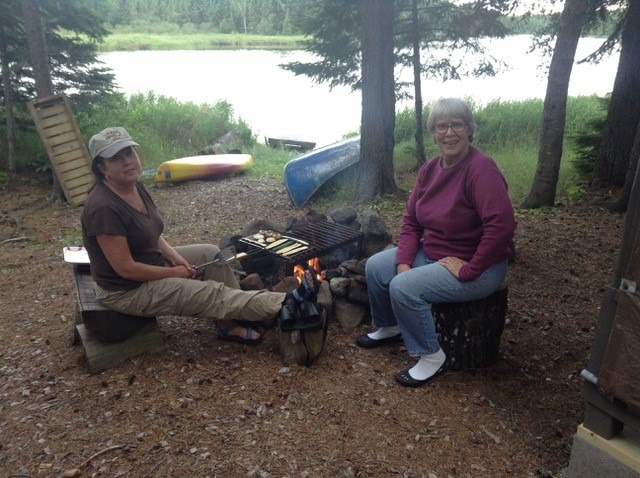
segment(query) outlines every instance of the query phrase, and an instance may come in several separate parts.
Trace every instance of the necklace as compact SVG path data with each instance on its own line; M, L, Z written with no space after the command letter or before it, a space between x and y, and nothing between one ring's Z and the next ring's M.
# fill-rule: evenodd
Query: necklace
M137 188L133 194L132 201L127 201L129 204L137 210L141 212L146 213L147 212L145 204Z
M132 192L126 193L120 191L113 185L109 182L105 180L105 183L110 190L124 201L133 208L138 211L146 214L148 212L146 206L143 199L138 190L135 186Z

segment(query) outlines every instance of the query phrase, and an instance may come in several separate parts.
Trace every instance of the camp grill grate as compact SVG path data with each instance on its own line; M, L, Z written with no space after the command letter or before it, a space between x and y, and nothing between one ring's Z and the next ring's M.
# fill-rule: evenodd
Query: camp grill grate
M272 251L260 248L250 241L240 239L239 243L246 245L250 256L259 255L263 255L270 256L289 263L292 266L297 264L301 264L313 258L319 257L348 244L358 242L358 251L362 251L362 246L364 235L359 231L350 227L327 221L318 221L320 222L304 224L304 226L287 231L286 235L296 239L300 239L305 241L309 244L309 248L286 257Z

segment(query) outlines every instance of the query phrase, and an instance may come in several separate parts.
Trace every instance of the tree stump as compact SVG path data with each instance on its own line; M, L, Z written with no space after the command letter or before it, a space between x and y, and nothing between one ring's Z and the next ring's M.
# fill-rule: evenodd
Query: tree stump
M507 307L508 287L505 286L486 298L475 301L455 303L442 303L432 304L432 311L440 344L447 357L447 367L451 370L461 370L479 368L490 366L498 360L501 335L504 329Z

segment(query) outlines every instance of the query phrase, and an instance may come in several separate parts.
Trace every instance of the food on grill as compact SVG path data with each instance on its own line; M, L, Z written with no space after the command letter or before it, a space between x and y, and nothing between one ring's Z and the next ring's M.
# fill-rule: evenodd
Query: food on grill
M308 249L308 246L303 246L305 245L300 246L298 243L297 247L298 246L297 248L290 250L281 254L284 256L288 256L293 255L304 250Z
M290 240L286 239L279 239L274 242L273 242L266 247L267 249L271 249L284 245L284 243L288 242Z
M295 244L291 245L281 248L276 251L278 254L283 255L300 247L302 245L299 243L293 243Z

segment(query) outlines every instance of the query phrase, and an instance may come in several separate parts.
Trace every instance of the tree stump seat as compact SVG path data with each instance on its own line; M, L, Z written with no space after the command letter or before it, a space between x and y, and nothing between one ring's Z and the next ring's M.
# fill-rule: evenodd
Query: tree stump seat
M432 303L432 311L440 344L447 357L447 366L449 370L463 370L488 367L498 361L500 340L505 324L508 302L508 288L505 283L500 289L489 296L480 300L455 303Z
M76 316L74 334L74 344L81 344L84 349L88 372L92 374L102 371L126 360L144 353L162 351L164 346L161 332L155 317L143 317L120 313L108 308L96 298L95 289L96 284L91 276L89 267L85 265L74 265L73 269L76 297Z

